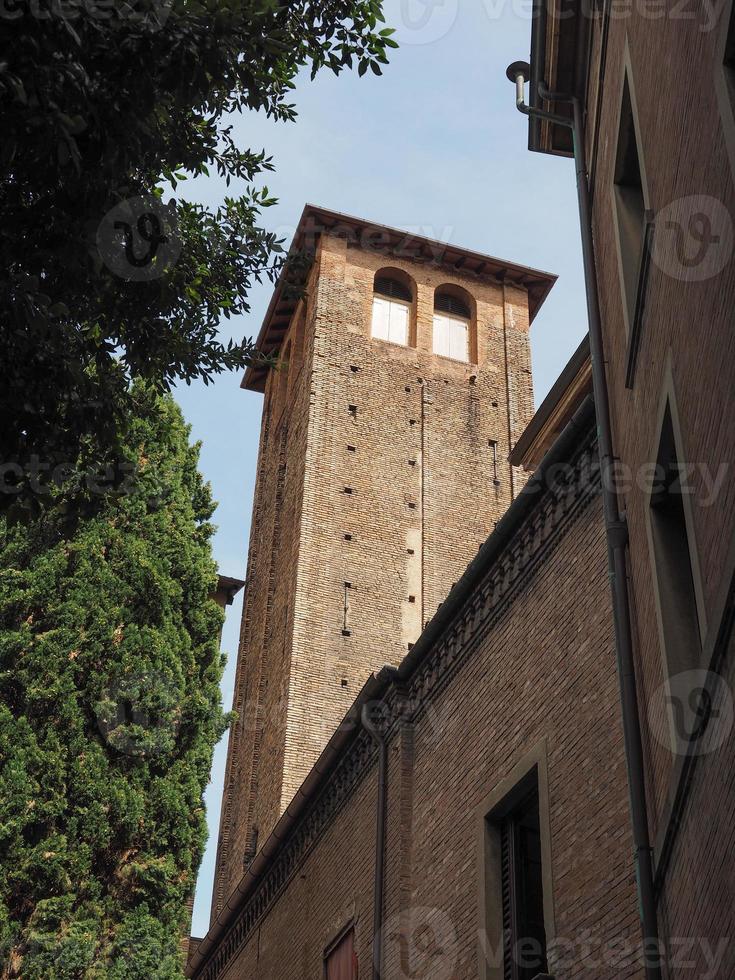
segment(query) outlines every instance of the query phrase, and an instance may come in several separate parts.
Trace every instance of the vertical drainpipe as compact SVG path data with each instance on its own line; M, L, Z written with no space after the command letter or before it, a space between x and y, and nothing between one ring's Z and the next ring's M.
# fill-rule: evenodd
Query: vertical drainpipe
M661 980L661 961L653 871L653 851L650 843L640 717L634 665L630 606L627 583L627 522L620 510L615 483L615 467L608 391L592 229L592 221L582 105L578 98L564 93L550 92L543 83L538 86L539 93L545 101L570 103L573 108L573 119L525 105L525 80L530 77L530 67L525 63L517 62L508 67L507 77L516 84L516 107L524 114L544 119L572 130L588 317L595 408L597 421L603 507L606 532L621 703L640 916L644 945L645 973L647 980Z
M385 882L385 845L387 814L387 783L388 751L385 733L369 717L370 703L363 706L361 714L362 725L378 745L378 778L376 820L373 913L372 974L373 980L380 980L382 974L384 937L383 932L383 917Z

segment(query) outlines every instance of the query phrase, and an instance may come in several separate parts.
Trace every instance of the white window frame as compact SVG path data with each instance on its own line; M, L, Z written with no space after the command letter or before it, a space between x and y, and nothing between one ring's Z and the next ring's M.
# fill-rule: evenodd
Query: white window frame
M409 347L410 331L411 303L375 293L373 299L371 333L372 338L378 339L401 346ZM382 306L387 309L387 322L384 329L377 329L378 325L377 310Z
M434 311L432 348L434 354L469 364L470 358L470 322L467 318L441 312Z

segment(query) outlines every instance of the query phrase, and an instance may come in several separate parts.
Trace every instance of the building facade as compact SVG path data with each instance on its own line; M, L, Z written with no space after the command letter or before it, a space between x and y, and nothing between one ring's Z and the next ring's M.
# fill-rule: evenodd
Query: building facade
M735 974L735 761L732 631L735 614L735 427L732 423L735 171L735 22L732 2L694 5L543 0L533 7L530 106L568 117L568 100L545 101L542 92L569 93L581 107L610 413L633 648L633 675L619 676L602 507L589 347L583 343L537 413L531 418L526 331L552 279L469 253L416 240L409 255L394 233L312 208L296 239L313 245L305 299L297 304L280 284L261 335L262 348L285 350L289 372L249 372L246 384L267 389L250 566L254 571L243 629L236 708L254 703L256 721L232 733L212 928L189 960L188 975L204 980L354 980L358 976L444 980L534 980L538 977L730 980ZM643 948L628 781L639 777L645 793L657 947ZM528 144L533 151L572 156L569 128L531 118ZM620 682L634 690L643 761L638 775L630 767L630 700L620 698Z
M384 664L398 665L525 482L524 471L507 463L509 451L531 418L533 403L528 327L555 277L307 206L293 246L309 267L298 291L285 273L277 288L259 340L261 350L279 350L277 370L250 369L244 386L266 393L234 704L238 717L230 737L212 913L216 915L303 782L366 679Z
M557 976L640 977L639 938L605 552L599 500L594 421L583 359L581 373L568 378L569 411L557 438L558 417L546 406L554 445L400 665L372 674L188 965L190 975L200 978L301 978L375 976L398 978L531 978L551 972Z
M552 92L575 94L582 105L592 207L592 226L615 454L618 460L617 490L627 526L630 605L657 923L665 977L735 976L735 741L733 737L733 573L735 569L735 437L731 395L735 381L732 334L735 291L732 218L735 213L735 19L732 3L647 5L581 4L554 3L537 4L531 56L531 103L560 114L570 112L567 102L542 102L536 84L542 80ZM569 154L569 131L561 126L531 122L530 148L542 152Z

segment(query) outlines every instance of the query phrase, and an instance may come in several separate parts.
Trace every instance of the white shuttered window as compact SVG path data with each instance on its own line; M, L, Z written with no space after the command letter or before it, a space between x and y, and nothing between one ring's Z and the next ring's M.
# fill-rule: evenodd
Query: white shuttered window
M409 324L409 306L403 302L376 295L373 301L372 336L387 341L404 346L408 346Z
M433 353L461 361L469 362L469 322L464 319L437 312L434 316L433 335Z

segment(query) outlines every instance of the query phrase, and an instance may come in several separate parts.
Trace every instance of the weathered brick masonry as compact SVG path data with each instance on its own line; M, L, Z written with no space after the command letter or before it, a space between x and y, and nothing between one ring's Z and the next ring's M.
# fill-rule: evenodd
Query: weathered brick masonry
M498 924L484 894L489 887L484 825L489 796L531 755L548 780L544 806L551 839L545 912L550 965L562 977L633 978L641 973L624 952L633 948L638 936L604 543L597 486L596 451L588 412L586 425L578 431L548 482L533 480L458 584L420 642L394 677L368 695L384 707L389 743L387 869L382 977L498 978ZM360 976L371 975L377 750L354 716L345 723L350 735L324 777L314 785L300 817L283 829L264 867L244 879L228 925L207 939L189 974L207 980L218 978L284 980L322 977L324 950L345 925L354 924ZM440 945L428 959L420 938L428 923Z
M525 474L506 463L511 448L532 416L533 401L528 330L531 319L555 277L434 243L382 229L307 207L298 236L310 232L314 245L313 263L301 301L271 306L260 344L280 349L281 368L263 377L251 370L245 383L266 390L234 705L238 718L230 738L212 912L215 916L302 782L367 677L384 664L398 665L525 481ZM374 283L377 274L402 276L412 293L409 345L403 347L370 337ZM467 363L433 355L431 332L437 288L451 288L471 306L470 359Z
M583 347L531 425L528 325L551 283L548 276L421 240L410 258L387 228L367 242L364 223L308 208L321 222L304 301L296 305L277 291L260 341L286 352L288 372L249 371L248 384L267 393L236 692L240 720L231 735L211 931L190 961L190 976L236 980L322 977L329 942L352 926L362 977L371 972L378 750L358 721L363 700L375 701L387 711L389 760L382 976L500 980L509 957L496 956L500 933L498 845L486 817L511 785L536 772L542 830L543 908L550 971L560 978L638 976L643 972L633 951L639 937L601 507L595 489L594 432L584 426L590 367ZM586 131L594 238L621 505L629 535L629 589L664 980L728 980L735 975L735 741L733 730L735 579L734 271L732 217L735 212L735 24L733 3L657 4L536 0L531 53L533 79L581 100ZM374 275L388 269L412 285L411 341L403 348L370 339L370 314ZM434 290L445 283L469 299L474 324L469 365L430 353ZM688 492L676 507L651 492L651 468L664 450L685 468ZM569 156L569 129L530 122L530 148ZM679 678L693 672L687 693L699 696L699 727L681 730ZM542 469L524 490L525 474L503 462L510 458ZM571 464L549 485L551 462ZM694 622L692 640L676 647L679 635ZM338 725L357 694L355 716Z
M586 122L595 250L615 448L624 476L619 487L629 532L629 566L638 690L642 716L650 831L654 849L659 925L670 978L735 977L735 744L732 728L732 639L735 556L735 454L733 334L735 299L732 223L735 212L735 80L733 3L663 4L655 14L647 4L607 5L548 3L533 42L534 73L556 91L574 91L582 102ZM707 688L713 700L709 731L690 740L676 719L683 697L677 671L669 666L661 615L666 603L659 581L651 529L650 467L656 460L666 400L672 413L678 460L685 469L684 511L699 636L689 647L689 668L700 671L691 693ZM640 315L630 316L621 268L625 245L615 213L620 180L619 129L625 115L624 84L628 85L640 186L651 241L648 264L645 251L633 292ZM533 135L532 149L563 152L565 136L560 127ZM723 955L714 972L705 952L722 946Z

